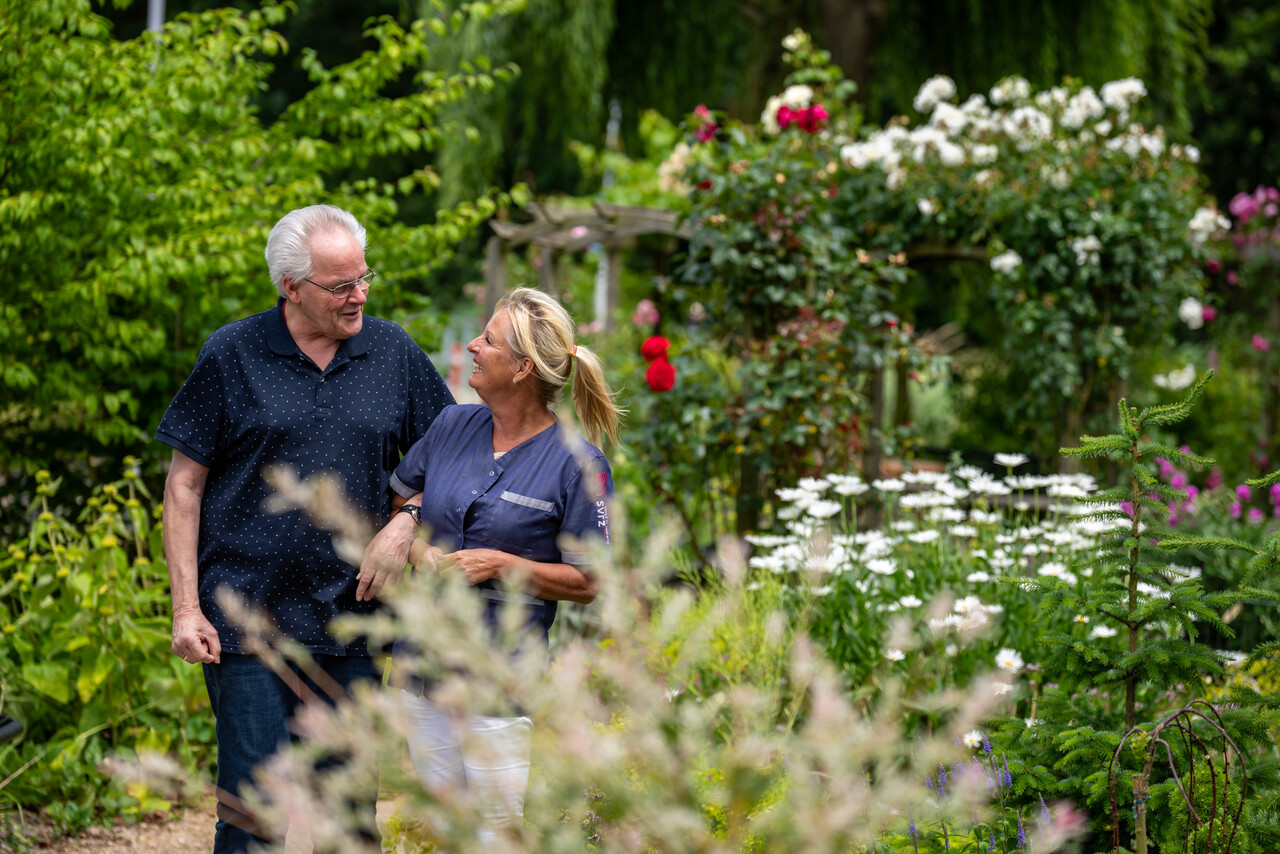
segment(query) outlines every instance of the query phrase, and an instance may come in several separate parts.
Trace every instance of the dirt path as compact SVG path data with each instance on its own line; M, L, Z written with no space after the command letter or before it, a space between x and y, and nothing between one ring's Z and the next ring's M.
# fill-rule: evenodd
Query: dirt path
M57 852L61 854L208 854L213 848L215 815L211 796L206 808L192 808L184 811L172 820L140 823L116 828L94 828L82 836L44 844L32 849L37 852ZM308 854L311 850L310 840L305 833L291 833L285 843L290 854ZM394 808L394 801L379 801L378 814L380 822L385 821ZM6 849L0 843L0 853Z

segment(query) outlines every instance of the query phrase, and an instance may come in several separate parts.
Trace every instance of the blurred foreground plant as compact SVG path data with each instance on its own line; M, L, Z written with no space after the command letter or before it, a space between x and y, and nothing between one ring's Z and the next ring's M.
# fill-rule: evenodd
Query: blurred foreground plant
M961 761L961 735L991 712L994 693L988 679L976 679L971 691L946 690L929 697L908 697L892 679L865 712L854 708L833 668L748 583L737 549L724 547L717 558L725 583L712 594L678 591L652 610L673 531L664 531L647 548L651 564L614 568L601 554L600 639L568 639L549 665L535 647L520 648L520 614L510 612L496 638L483 624L479 599L460 577L417 572L394 592L382 614L340 621L340 631L367 634L375 645L402 640L423 651L395 665L431 679L433 700L454 713L510 714L518 707L534 720L534 764L523 825L481 845L477 838L485 806L474 791L424 791L404 763L405 719L394 691L363 692L333 707L309 703L297 722L309 742L278 755L256 775L257 789L244 797L276 839L282 840L289 821L307 823L316 850L354 852L370 848L358 835L360 820L345 807L351 795L381 775L382 791L400 802L391 828L395 850L504 851L709 852L776 851L843 852L871 849L891 838L906 839L908 816L928 808L950 822L970 822L991 797L985 786L963 787L938 800L925 783L930 774ZM700 693L672 689L687 671L723 659L722 638L743 633L744 626L779 663L773 685L752 682L753 670L722 669L723 681ZM904 732L902 707L910 702L927 702L938 711L939 725L928 735ZM316 771L318 761L337 755L345 758L341 769ZM1048 826L1039 851L1048 850L1063 828ZM324 492L295 483L299 503ZM283 647L264 651L268 661L279 661ZM677 660L661 653L679 647Z

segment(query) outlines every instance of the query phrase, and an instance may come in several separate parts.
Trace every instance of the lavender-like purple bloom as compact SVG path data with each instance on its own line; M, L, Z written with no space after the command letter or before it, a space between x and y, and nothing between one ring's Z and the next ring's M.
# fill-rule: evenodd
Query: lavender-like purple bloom
M1017 843L1016 847L1021 848L1025 846L1026 842L1026 833L1020 811L1018 813L1018 820Z
M1002 772L1002 782L1006 787L1011 786L1012 780L1007 761L1007 756L1002 754L1003 767Z
M1049 810L1044 800L1043 795L1040 795L1039 799L1040 803L1040 814L1039 818L1041 825L1047 825L1051 822L1051 818Z
M983 748L986 755L989 756L992 754L992 748L988 738L986 734L983 734L982 743Z
M989 840L988 851L996 851L996 841L993 830L989 829Z

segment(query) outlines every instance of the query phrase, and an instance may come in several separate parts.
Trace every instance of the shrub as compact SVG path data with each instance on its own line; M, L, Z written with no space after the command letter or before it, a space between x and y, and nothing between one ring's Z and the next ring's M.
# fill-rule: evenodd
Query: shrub
M78 829L91 822L118 815L135 818L170 805L142 787L125 794L112 790L97 764L115 751L169 753L191 769L208 762L214 738L212 719L199 711L208 707L200 670L170 656L170 610L159 511L139 479L136 459L126 458L123 478L97 486L80 511L56 504L60 481L41 471L27 535L0 554L0 631L0 698L4 712L24 722L27 731L22 740L0 747L4 767L13 771L0 786L0 807L40 811L65 829Z

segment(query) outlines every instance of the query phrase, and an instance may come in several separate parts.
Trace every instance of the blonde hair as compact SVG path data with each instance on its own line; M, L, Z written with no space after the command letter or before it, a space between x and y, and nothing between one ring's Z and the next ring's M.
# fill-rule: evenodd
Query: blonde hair
M572 400L579 420L590 442L599 445L604 434L616 444L619 419L625 412L614 403L614 394L607 385L599 358L587 346L574 344L574 323L570 315L556 299L539 290L523 287L511 292L497 303L495 312L507 310L512 327L509 343L515 360L529 358L533 364L533 375L542 401L550 407L558 402L562 390L573 373ZM577 371L572 369L576 359Z

